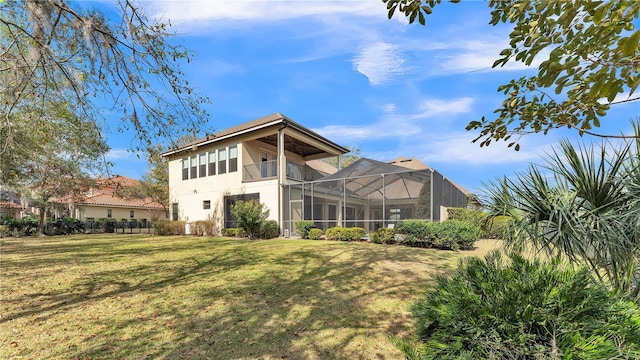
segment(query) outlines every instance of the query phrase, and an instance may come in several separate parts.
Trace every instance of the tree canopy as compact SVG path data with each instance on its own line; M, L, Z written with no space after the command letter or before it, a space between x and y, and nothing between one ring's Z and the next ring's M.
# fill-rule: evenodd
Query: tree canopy
M73 117L61 118L57 124L62 131L71 126L65 119L78 118L91 123L102 138L106 129L122 131L134 130L137 142L132 142L132 148L140 150L154 143L175 139L186 133L197 132L208 118L202 107L209 100L196 95L194 90L185 79L180 66L191 59L187 50L175 42L169 24L147 18L144 13L129 0L117 0L117 20L108 19L109 13L93 5L91 9L85 4L54 0L8 0L0 3L0 108L0 161L3 165L28 160L29 152L25 152L23 160L18 159L15 150L35 141L27 129L46 123L51 124L51 118L46 112L47 104L64 101L66 108L74 113ZM17 181L20 174L2 170L1 177L4 182Z
M539 1L527 0L515 2L492 0L486 3L491 10L490 24L494 26L501 23L512 24L509 47L501 51L492 67L503 66L513 61L531 65L535 59L543 59L538 68L537 74L514 79L498 88L505 96L501 106L494 111L496 117L471 121L466 129L481 131L474 142L479 141L481 146L489 145L494 140L510 141L509 145L519 149L518 137L530 133L547 133L553 129L564 127L575 129L581 134L610 137L625 137L622 135L601 133L596 130L613 105L640 100L636 91L640 83L640 32L635 25L640 14L640 2L633 0L607 1L591 1L587 0L569 1L559 0ZM423 25L427 24L426 18L442 0L381 0L387 5L389 19L398 12L403 13L412 24L416 20Z

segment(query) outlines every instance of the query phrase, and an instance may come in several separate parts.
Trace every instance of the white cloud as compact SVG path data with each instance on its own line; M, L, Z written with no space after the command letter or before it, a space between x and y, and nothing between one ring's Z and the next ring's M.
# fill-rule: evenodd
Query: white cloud
M544 151L550 149L550 143L538 144L532 143L526 139L521 140L521 151L516 151L512 148L508 148L506 142L497 142L481 148L479 143L471 143L476 134L468 132L449 132L425 141L424 153L417 156L428 163L436 163L444 161L477 166L482 165L490 165L512 163L525 163L539 160Z
M156 17L167 19L183 28L212 27L218 25L220 21L224 22L229 21L234 22L249 21L268 22L310 16L329 16L340 15L361 16L375 16L384 19L386 12L385 4L380 1L368 1L364 0L340 1L301 0L291 1L253 0L213 0L209 1L195 0L180 0L178 1L164 1L154 4L156 8Z
M126 149L111 149L105 156L105 157L108 161L127 160L136 160L137 158L136 154L130 150Z
M354 69L366 76L372 85L379 85L390 80L394 75L400 75L404 73L404 66L405 60L402 54L399 50L397 46L382 42L378 42L363 48L357 56L352 61Z
M386 104L381 107L383 113L377 122L362 126L336 125L331 125L313 130L326 137L339 142L344 141L353 142L358 139L376 140L380 139L397 138L405 138L414 136L424 133L422 126L430 128L426 132L431 131L432 123L423 123L422 120L437 118L449 119L456 114L470 113L473 99L469 98L447 99L425 99L419 104L416 112L401 114L397 113L397 104Z
M511 60L504 66L492 67L495 61L502 57L498 54L504 49L509 47L507 40L508 36L500 37L488 37L482 36L478 38L470 40L466 39L458 40L453 40L447 44L440 43L437 48L432 46L432 50L437 52L434 57L438 70L438 72L448 74L459 74L471 72L504 71L519 71L537 68L542 61L548 56L550 50L543 50L534 60L531 65L527 65L519 61Z

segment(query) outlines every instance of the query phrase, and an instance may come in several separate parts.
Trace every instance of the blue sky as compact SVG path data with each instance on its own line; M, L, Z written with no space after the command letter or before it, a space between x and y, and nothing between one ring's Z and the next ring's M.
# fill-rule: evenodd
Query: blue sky
M478 134L465 131L466 124L484 115L490 117L504 98L495 89L509 80L536 71L515 63L499 69L490 68L500 51L508 46L509 26L489 26L490 14L485 2L475 1L437 6L425 25L410 24L401 16L388 21L384 3L375 0L333 1L182 1L143 2L151 15L170 20L181 41L192 52L194 61L184 67L189 82L213 102L206 107L211 116L208 127L214 132L275 112L281 113L344 146L361 149L361 156L386 161L400 156L417 158L471 191L481 193L484 183L525 170L530 162L541 162L542 154L562 137L578 138L572 131L560 130L548 135L527 135L521 139L521 149L518 153L501 143L482 148L471 142ZM114 173L140 179L145 169L145 162L126 150L132 141L125 135L110 135L109 143L112 148L108 158L116 163ZM640 115L639 101L625 105L617 105L604 122L602 131L615 134L630 130L630 119Z

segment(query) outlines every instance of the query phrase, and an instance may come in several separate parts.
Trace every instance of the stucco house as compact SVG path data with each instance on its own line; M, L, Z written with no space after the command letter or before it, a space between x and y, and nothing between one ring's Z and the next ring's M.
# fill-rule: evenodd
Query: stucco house
M123 176L117 175L107 178L96 180L95 185L85 193L76 196L57 199L52 200L59 205L51 210L53 217L69 216L81 220L89 218L99 219L102 218L113 218L117 220L126 219L148 220L165 219L169 218L167 209L161 204L151 199L142 199L121 197L120 192L124 187L136 185L138 180Z
M440 207L467 207L473 195L422 163L421 168L411 168L409 162L385 163L370 159L360 159L347 167L339 170L319 160L344 155L349 149L337 144L279 113L275 113L222 131L164 153L169 162L170 213L173 220L193 221L210 219L218 230L236 226L230 208L239 200L258 200L270 210L270 219L276 220L285 236L295 236L295 222L302 219L313 220L317 226L324 229L334 226L361 226L369 231L417 215L433 221L441 220ZM420 205L415 207L421 197Z

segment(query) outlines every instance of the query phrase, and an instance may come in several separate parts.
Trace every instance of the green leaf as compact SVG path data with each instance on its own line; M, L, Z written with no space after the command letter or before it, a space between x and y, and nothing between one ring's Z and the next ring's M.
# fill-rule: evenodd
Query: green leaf
M634 56L638 50L640 39L640 30L638 30L629 37L627 38L621 39L620 43L624 56Z

